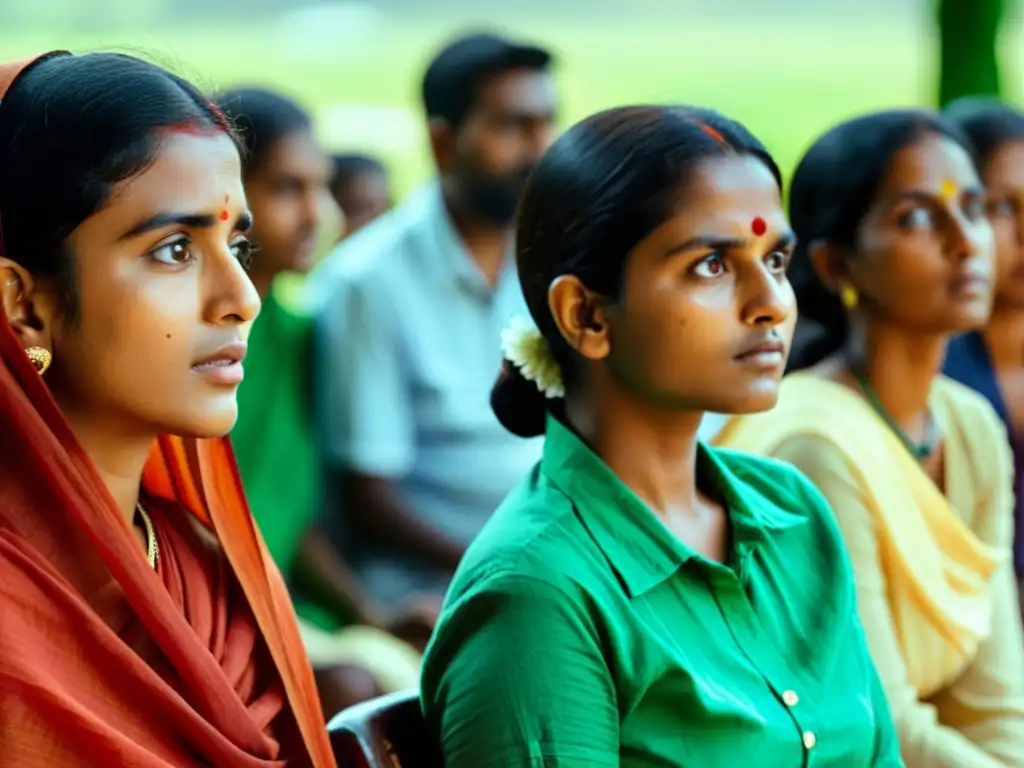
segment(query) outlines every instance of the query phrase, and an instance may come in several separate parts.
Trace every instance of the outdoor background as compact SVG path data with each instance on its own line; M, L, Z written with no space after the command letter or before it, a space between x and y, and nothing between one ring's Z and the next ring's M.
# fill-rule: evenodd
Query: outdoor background
M319 134L328 149L370 150L384 156L401 194L430 173L418 96L419 81L426 61L446 38L464 29L499 29L541 42L557 53L563 125L601 108L625 103L678 101L713 106L745 123L771 148L786 174L815 135L842 118L867 110L907 104L934 104L938 95L936 5L930 0L510 0L504 4L466 0L382 0L360 3L327 2L312 4L291 0L0 0L0 61L50 49L128 51L166 65L207 88L245 84L276 86L299 98L315 112ZM1024 33L1020 0L1009 0L998 46L1004 96L1016 104L1024 103Z

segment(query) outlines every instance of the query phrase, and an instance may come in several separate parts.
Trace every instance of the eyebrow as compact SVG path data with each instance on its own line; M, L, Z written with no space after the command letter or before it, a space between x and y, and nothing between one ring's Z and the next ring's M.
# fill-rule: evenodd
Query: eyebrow
M739 248L745 246L750 240L742 238L733 238L703 235L699 235L667 249L663 255L667 258L691 250L702 248L717 250L726 250ZM780 235L772 246L773 250L789 247L797 241L794 232L785 232Z
M213 227L218 221L218 217L204 214L190 214L163 212L150 216L135 224L121 236L119 240L128 240L158 229L173 225L181 226L193 229L205 229ZM245 210L238 217L235 224L236 229L244 232L249 230L252 225L252 214Z
M889 200L887 207L891 207L901 202L908 200L917 200L930 203L934 203L936 199L944 199L942 193L920 189L911 189L899 193ZM968 194L976 196L984 196L985 193L981 186L971 185L970 186L958 187L958 192L954 197L959 197L963 194Z

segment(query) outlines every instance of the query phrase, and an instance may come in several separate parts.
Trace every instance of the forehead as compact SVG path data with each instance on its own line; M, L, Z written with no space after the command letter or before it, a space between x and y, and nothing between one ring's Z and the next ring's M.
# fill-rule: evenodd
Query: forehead
M741 220L745 228L749 228L751 216L767 216L781 210L781 200L779 188L775 178L763 162L749 155L727 155L707 160L699 165L683 191L683 203L678 216L679 221L693 224L717 222L730 225L737 220Z
M138 215L166 211L186 213L222 205L226 195L243 199L240 156L234 142L225 134L202 136L172 133L161 140L152 163L137 175L116 185L102 214L132 218Z
M717 236L733 238L749 238L754 218L762 218L775 231L788 231L789 227L782 209L780 190L774 177L762 161L748 155L727 155L707 160L700 164L679 191L680 202L676 213L647 238L637 250L644 246L659 249L670 247L695 236Z
M300 129L286 134L276 141L267 151L258 167L253 170L257 173L309 177L326 179L330 173L330 160L320 149L310 131L306 129Z
M992 184L1003 184L1016 187L1024 186L1024 139L1016 139L1005 142L992 153L986 165L986 172L987 180Z
M977 185L978 177L972 161L966 150L950 138L929 133L900 149L894 156L880 186L880 196L889 197L909 189L940 189L949 180L960 186Z
M548 116L554 111L555 97L555 88L553 79L547 71L527 69L510 69L486 77L479 85L477 99L478 107L486 111L513 112L544 117Z

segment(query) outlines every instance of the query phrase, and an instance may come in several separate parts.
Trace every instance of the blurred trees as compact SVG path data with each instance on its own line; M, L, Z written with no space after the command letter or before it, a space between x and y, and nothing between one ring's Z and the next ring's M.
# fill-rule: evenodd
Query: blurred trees
M962 96L999 96L1001 92L998 55L998 42L999 32L1006 9L1007 0L938 0L939 58L939 102L941 107Z

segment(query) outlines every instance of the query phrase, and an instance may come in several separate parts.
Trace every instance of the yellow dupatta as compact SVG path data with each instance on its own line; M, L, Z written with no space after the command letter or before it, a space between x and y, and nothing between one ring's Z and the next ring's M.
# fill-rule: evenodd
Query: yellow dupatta
M715 444L770 456L788 439L801 436L822 438L835 447L858 484L863 505L872 515L894 626L910 680L924 696L958 674L976 654L979 644L991 633L992 611L989 583L1005 555L980 540L895 434L864 398L842 385L805 374L793 374L783 381L779 404L770 412L732 419L716 437ZM970 497L963 485L972 483L966 447L953 427L954 383L940 378L933 387L929 404L946 440L944 446L948 492L953 501ZM839 518L848 511L836 509Z

